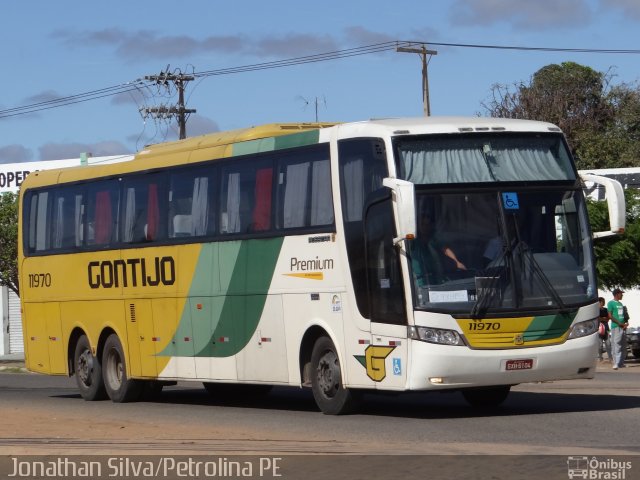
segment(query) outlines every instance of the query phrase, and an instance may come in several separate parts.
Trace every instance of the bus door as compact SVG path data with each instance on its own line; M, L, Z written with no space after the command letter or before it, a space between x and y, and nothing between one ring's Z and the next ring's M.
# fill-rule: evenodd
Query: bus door
M406 380L407 338L407 317L403 281L399 256L399 249L394 243L394 218L391 197L388 192L384 192L380 199L368 202L365 215L365 250L367 269L367 287L371 325L371 351L366 360L367 374L375 382L387 388L404 388Z

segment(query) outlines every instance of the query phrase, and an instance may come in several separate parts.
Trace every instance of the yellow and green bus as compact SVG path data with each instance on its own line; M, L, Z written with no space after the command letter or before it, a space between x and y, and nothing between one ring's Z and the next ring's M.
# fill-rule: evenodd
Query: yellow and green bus
M85 400L132 401L173 381L198 381L214 394L234 391L250 395L277 385L310 387L320 409L329 415L352 411L365 391L460 390L471 405L496 405L506 398L511 386L524 382L593 377L595 370L598 305L592 239L580 179L561 130L548 123L502 119L433 117L421 119L391 119L339 124L276 124L213 134L145 148L127 162L34 172L25 179L20 193L19 260L26 366L33 372L73 376ZM618 183L592 177L607 187L611 221L611 235L624 228L624 203Z

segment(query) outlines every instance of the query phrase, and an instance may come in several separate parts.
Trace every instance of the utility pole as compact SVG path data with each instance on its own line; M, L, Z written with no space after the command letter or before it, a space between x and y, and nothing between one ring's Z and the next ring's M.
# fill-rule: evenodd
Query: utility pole
M437 51L433 50L427 50L424 44L423 44L420 49L416 48L401 47L397 47L396 51L406 53L416 53L421 55L422 65L422 81L423 103L424 115L425 117L430 116L430 102L429 97L428 76L427 65L428 67L427 55L437 55Z
M171 73L167 72L162 72L158 75L145 76L144 79L153 82L157 84L166 86L171 81L178 92L178 104L175 106L163 106L148 108L141 108L140 111L145 117L151 115L157 117L166 118L176 116L179 127L179 139L186 139L186 123L187 115L197 111L194 109L186 109L184 103L184 91L186 83L195 79L193 76L187 75L180 73Z

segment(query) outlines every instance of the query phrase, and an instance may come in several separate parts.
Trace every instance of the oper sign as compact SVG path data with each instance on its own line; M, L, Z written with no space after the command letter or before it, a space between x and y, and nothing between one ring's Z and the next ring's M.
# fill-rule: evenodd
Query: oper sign
M43 161L0 164L0 193L12 192L17 193L22 183L30 172L42 170L80 166L81 162L80 158L71 159ZM112 163L122 161L130 160L134 157L131 155L124 156L89 157L88 164L105 163Z

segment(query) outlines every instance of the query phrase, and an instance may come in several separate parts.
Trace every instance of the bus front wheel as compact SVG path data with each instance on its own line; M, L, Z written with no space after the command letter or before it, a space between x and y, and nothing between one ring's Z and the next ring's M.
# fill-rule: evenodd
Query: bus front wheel
M143 390L144 384L140 381L127 378L125 359L120 341L116 335L112 334L106 340L103 352L103 368L104 382L107 394L113 402L120 403L134 401L139 399Z
M77 384L82 398L87 401L102 400L107 397L103 379L102 368L98 359L92 354L90 344L86 335L82 335L78 340L74 352L74 370Z
M462 394L465 399L471 406L479 408L486 408L497 407L505 401L510 391L511 386L508 385L504 386L488 387L478 388L474 388L462 390Z
M359 401L359 395L349 389L345 388L342 381L341 368L336 349L332 341L327 337L320 337L314 345L311 357L311 380L313 396L317 405L324 414L335 415L349 413L357 408Z

